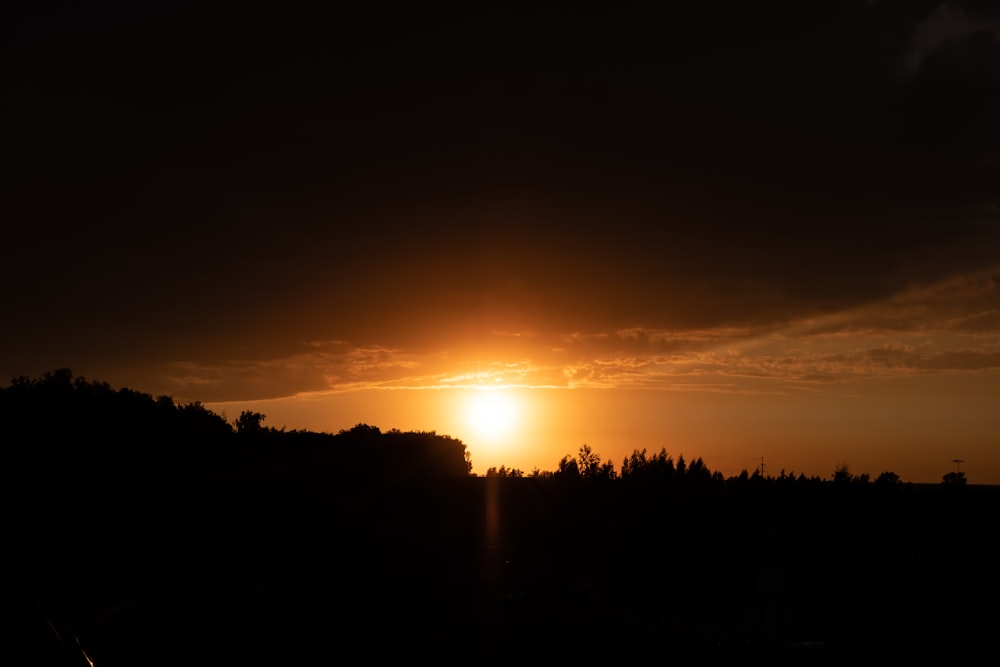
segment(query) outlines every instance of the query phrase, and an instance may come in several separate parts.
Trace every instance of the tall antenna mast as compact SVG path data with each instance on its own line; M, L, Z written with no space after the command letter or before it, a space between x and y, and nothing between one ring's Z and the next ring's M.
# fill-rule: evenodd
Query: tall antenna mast
M764 478L765 474L765 468L764 457L762 456L761 458L761 462L759 467L760 475L761 478Z

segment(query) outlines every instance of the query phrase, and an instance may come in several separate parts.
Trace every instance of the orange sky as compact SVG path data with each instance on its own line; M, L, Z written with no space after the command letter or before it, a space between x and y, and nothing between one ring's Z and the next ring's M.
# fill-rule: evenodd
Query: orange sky
M245 408L265 412L270 426L335 431L363 422L385 428L433 430L458 437L469 445L477 473L497 465L552 470L563 454L574 454L584 442L617 465L634 449L665 447L673 456L700 457L728 476L755 467L763 456L768 470L828 476L838 464L847 463L856 473L894 471L908 481L934 482L953 468L952 459L964 459L966 474L985 483L1000 479L996 439L1000 429L1000 411L993 409L1000 389L997 281L1000 271L996 269L904 291L878 303L774 326L675 331L644 329L562 334L491 332L479 346L419 352L384 347L359 348L342 341L305 343L298 354L263 364L246 361L240 368L178 367L177 385L219 381L228 373L264 376L283 383L305 374L321 373L331 389L271 400L209 403L232 418ZM516 410L510 431L495 438L469 424L468 395L484 387L511 397Z
M521 12L478 4L458 11L299 8L269 2L210 11L180 3L167 8L21 8L11 18L2 83L10 136L2 186L6 202L0 377L37 376L53 368L182 401L201 401L233 418L246 407L266 413L270 426L335 431L363 422L386 428L432 430L465 440L478 473L493 465L548 469L585 443L616 465L636 447L699 458L728 476L757 465L827 477L842 462L858 473L892 470L908 481L935 482L960 458L971 482L1000 484L1000 232L1000 11L974 3L849 3L833 2L659 8ZM518 420L501 439L472 428L462 397L483 387L506 387Z

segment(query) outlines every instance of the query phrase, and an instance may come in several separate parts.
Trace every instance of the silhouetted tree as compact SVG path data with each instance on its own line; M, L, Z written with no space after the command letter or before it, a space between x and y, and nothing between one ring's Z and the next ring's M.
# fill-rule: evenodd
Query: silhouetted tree
M967 480L964 473L959 471L960 472L949 472L942 477L942 485L954 487L967 485Z
M875 484L881 487L890 487L899 485L901 483L899 475L890 471L884 471L875 479Z
M580 478L580 472L576 459L569 455L566 455L559 461L555 475L564 479L576 479Z
M373 426L365 423L359 423L347 431L343 430L339 432L342 434L350 434L355 439L360 439L368 441L373 441L378 439L382 435L381 431L377 426ZM389 432L399 433L398 429L393 429Z
M836 466L832 480L836 484L846 484L852 481L853 478L847 463L841 463Z
M577 457L578 466L581 476L586 477L595 477L600 464L601 457L588 445L584 444L579 449Z
M612 479L616 476L612 462L607 462L602 464L600 455L592 450L589 445L585 444L580 447L577 458L577 465L580 477L591 479Z
M0 420L4 425L4 439L18 445L6 462L10 470L16 470L22 483L35 489L49 502L85 493L85 497L113 496L127 490L151 493L184 479L216 468L227 459L232 429L224 420L199 404L177 405L170 397L154 396L126 388L114 389L108 384L73 376L69 368L46 372L39 379L17 378L0 396Z
M711 481L713 477L712 473L705 464L700 456L688 466L686 478L690 481L695 483L699 483Z
M633 450L632 454L623 460L621 475L622 479L671 481L675 473L674 461L662 447L660 452L652 456L647 456L647 450Z
M466 445L460 440L433 432L405 432L395 429L384 433L377 427L366 424L359 424L347 431L341 431L335 436L335 440L352 464L367 475L382 477L417 479L421 477L466 476L471 473L472 464Z
M488 469L486 475L488 477L497 477L502 479L511 478L521 478L525 476L522 470L515 468L511 468L509 469L502 465L501 465L499 469L494 466Z
M635 449L630 456L624 458L621 467L621 477L624 479L629 479L640 474L640 471L644 469L647 463L646 451L645 447L641 452Z
M248 410L244 410L235 421L236 432L241 435L257 434L264 430L263 423L266 417L264 414Z

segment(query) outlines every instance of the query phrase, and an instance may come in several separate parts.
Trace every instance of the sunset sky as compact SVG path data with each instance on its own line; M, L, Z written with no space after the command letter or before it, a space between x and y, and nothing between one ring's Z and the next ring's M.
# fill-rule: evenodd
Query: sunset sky
M732 476L755 467L827 477L843 462L855 473L894 471L905 481L936 482L960 464L971 483L1000 484L1000 5L994 2L839 1L699 3L520 11L476 2L464 9L312 7L294 2L194 3L28 3L5 18L3 32L4 200L0 380L67 367L76 375L207 406L233 420L244 408L264 412L269 426L336 432L359 423L453 435L468 444L476 473L495 466L550 470L585 443L617 466L633 449L666 450Z

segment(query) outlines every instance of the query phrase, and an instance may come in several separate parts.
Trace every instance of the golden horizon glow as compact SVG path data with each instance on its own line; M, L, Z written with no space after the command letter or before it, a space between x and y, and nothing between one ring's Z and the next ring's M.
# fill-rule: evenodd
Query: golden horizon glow
M583 443L617 467L634 449L665 450L675 457L702 458L711 469L728 476L754 469L764 455L769 470L829 476L839 463L847 462L854 473L894 471L906 481L933 483L953 469L952 458L969 459L967 474L971 483L996 483L1000 460L992 443L1000 417L988 407L995 401L995 378L986 374L978 378L925 376L856 382L836 393L788 393L777 400L768 394L683 391L504 387L500 389L451 388L402 391L375 389L248 402L218 403L206 406L232 419L245 408L265 413L267 425L335 433L363 422L384 429L433 431L460 439L470 450L475 475L502 465L529 473L534 469L553 471L563 455L574 455ZM509 435L492 437L473 429L469 410L473 398L490 394L507 394L518 410Z
M270 426L335 431L363 422L386 428L437 431L460 439L468 446L476 473L495 467L550 470L585 443L616 466L636 448L702 458L708 466L730 476L755 467L764 455L770 469L825 476L841 461L873 476L890 469L907 481L935 482L957 457L969 461L969 481L995 483L1000 479L1000 458L996 446L1000 417L995 407L1000 386L999 267L906 291L879 302L775 324L679 329L637 327L584 331L534 330L517 337L505 331L467 332L467 342L454 348L410 349L334 340L267 361L172 365L167 371L191 395L263 386L284 398L208 403L235 415L246 406L267 414Z

